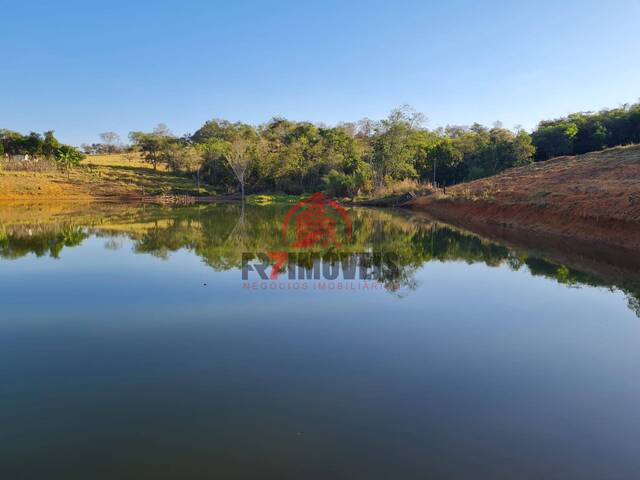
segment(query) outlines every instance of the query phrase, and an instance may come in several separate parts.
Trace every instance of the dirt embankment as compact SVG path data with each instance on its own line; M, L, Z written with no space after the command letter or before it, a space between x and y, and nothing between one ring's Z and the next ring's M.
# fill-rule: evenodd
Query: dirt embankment
M415 198L404 205L410 208L424 210L445 221L471 228L487 224L519 229L537 234L553 235L640 250L640 145L620 147L573 157L559 157L529 166L511 169L499 175L450 187L446 192Z

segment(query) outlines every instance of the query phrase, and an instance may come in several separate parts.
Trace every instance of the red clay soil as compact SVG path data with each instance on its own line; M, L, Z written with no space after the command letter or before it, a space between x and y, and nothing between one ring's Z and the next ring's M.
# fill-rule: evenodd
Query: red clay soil
M447 222L473 228L474 225L496 225L528 231L538 234L559 236L636 250L640 250L640 145L620 147L573 157L559 157L529 166L512 169L492 177L462 184L447 189L446 194L442 193L419 197L407 203L407 207L426 211Z

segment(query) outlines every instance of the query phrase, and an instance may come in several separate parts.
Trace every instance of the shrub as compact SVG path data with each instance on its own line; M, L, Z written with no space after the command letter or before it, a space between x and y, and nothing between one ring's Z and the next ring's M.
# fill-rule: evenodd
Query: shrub
M65 145L61 145L57 150L55 155L55 159L56 163L60 169L68 171L73 168L79 165L81 161L85 158L85 155L75 148L71 146Z
M352 176L338 171L333 168L328 174L323 177L323 183L324 191L329 195L335 197L344 197L352 194L355 189L355 181Z

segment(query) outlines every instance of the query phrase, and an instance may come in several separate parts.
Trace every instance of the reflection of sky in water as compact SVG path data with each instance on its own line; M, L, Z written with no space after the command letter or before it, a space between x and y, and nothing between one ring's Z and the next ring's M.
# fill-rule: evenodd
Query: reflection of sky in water
M203 263L198 256L186 250L170 251L168 261L144 254L133 254L133 242L119 237L119 250L107 249L103 238L89 237L79 247L65 248L58 259L29 256L14 261L3 261L0 275L5 309L20 316L51 318L59 314L61 318L89 314L106 318L137 313L187 315L205 315L223 307L228 311L242 309L256 301L264 308L274 305L277 310L284 301L290 307L300 301L300 309L308 302L333 310L361 311L371 308L420 308L430 315L442 315L451 310L460 314L477 312L486 308L510 309L512 315L535 311L537 315L546 310L557 311L567 305L572 309L584 309L583 315L591 316L592 310L615 309L619 315L628 316L624 295L601 288L586 287L574 288L558 284L555 280L531 276L525 267L516 272L504 265L497 267L459 262L429 262L414 273L417 286L415 292L399 297L381 288L371 290L357 289L358 281L349 281L356 289L317 289L312 281L306 281L307 289L245 289L239 269L215 271ZM269 285L252 272L248 280ZM287 280L283 273L277 283L282 284L302 282ZM31 299L35 293L39 301Z
M206 477L351 478L539 478L552 471L562 478L633 478L640 467L639 365L640 361L640 324L622 293L586 286L575 289L522 269L462 262L428 262L414 272L417 288L402 298L385 291L246 291L239 270L215 271L190 250L178 249L166 260L133 252L133 240L120 236L118 248L105 248L105 238L89 237L79 247L63 248L59 259L29 255L13 260L0 260L0 378L0 463L11 478L92 478L110 478L108 472L121 472L117 478L140 478L141 471L159 478L190 478L189 471Z

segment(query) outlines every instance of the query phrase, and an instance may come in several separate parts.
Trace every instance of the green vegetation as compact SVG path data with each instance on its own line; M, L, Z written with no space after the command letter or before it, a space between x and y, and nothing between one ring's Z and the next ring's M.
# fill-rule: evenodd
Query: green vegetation
M531 135L519 128L513 131L502 127L498 121L491 129L476 123L469 127L453 126L431 130L424 127L425 117L406 105L393 110L388 117L380 121L363 120L329 127L277 118L259 127L216 119L207 122L191 136L175 137L163 126L150 133L133 132L131 138L151 164L164 163L173 170L198 171L198 177L222 191L244 190L245 186L249 192L283 192L293 194L322 190L335 197L352 197L373 192L377 194L396 183L408 180L447 185L494 175L512 167L525 165L557 155L580 153L640 141L640 104L594 113L578 113L559 120L543 121Z
M276 194L252 194L247 197L247 203L250 205L262 205L260 206L275 204L293 204L305 198L305 195L298 195Z
M0 154L13 161L13 168L17 167L19 163L23 163L26 170L33 169L39 169L39 163L46 165L53 163L61 170L67 171L80 164L84 156L80 151L71 146L61 144L55 137L53 131L48 131L41 135L33 131L27 135L4 129L0 129Z
M156 171L163 169L193 180L197 191L206 184L219 193L243 192L299 194L322 190L335 197L378 196L398 183L415 181L418 186L428 183L446 186L494 175L512 167L525 165L559 155L578 154L640 141L640 103L594 113L576 113L557 120L544 121L530 134L521 129L509 130L496 123L491 129L476 123L469 127L453 126L431 130L425 127L425 117L408 106L397 108L381 121L363 120L330 127L275 118L265 124L257 126L217 119L208 121L192 135L176 136L163 124L148 132L130 132L132 145L124 148L115 132L101 133L102 143L84 147L87 152L136 152ZM16 155L27 155L34 159L53 160L59 169L67 171L78 165L82 157L75 148L59 144L52 132L23 134L0 129L0 151L6 159ZM30 164L23 159L18 167Z
M640 143L640 103L632 105L627 105L614 109L605 110L595 113L575 113L563 118L541 122L536 130L532 133L533 142L536 148L535 160L543 160L562 155L576 155L604 149L610 147L635 143Z
M380 190L405 180L451 184L472 176L486 176L512 166L531 163L534 151L530 136L522 130L514 132L498 126L488 129L476 124L469 128L453 127L431 131L424 127L424 116L406 106L393 110L386 119L376 122L366 119L356 123L346 123L333 127L318 126L308 122L294 122L278 117L259 127L215 119L207 122L191 136L174 137L163 124L151 132L132 132L129 138L153 168L164 163L170 170L191 173L221 191L230 192L247 187L248 192L280 192L292 194L322 190L336 197L352 197Z

